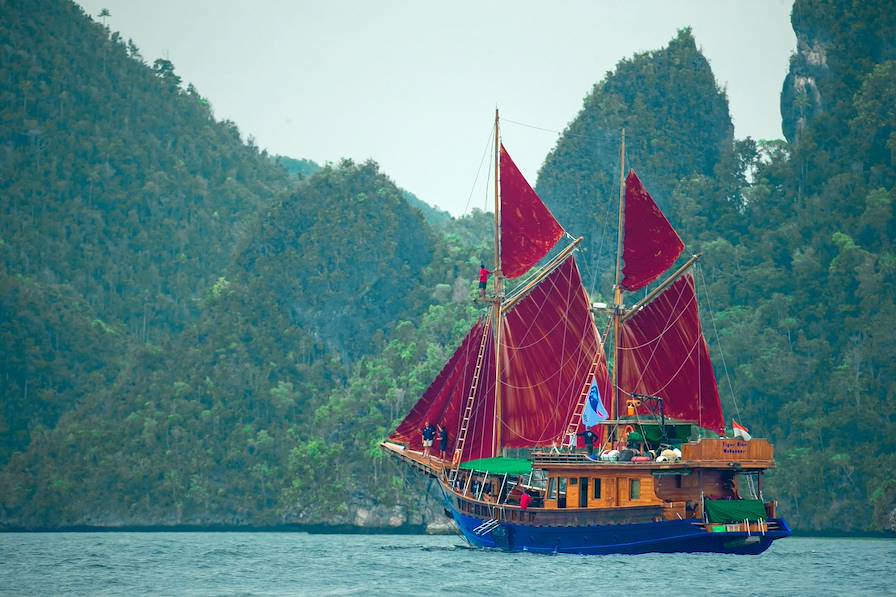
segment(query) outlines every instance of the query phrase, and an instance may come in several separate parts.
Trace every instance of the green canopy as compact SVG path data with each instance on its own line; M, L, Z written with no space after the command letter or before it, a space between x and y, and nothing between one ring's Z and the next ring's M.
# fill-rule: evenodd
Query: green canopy
M466 462L460 465L460 468L464 470L472 470L489 473L495 475L527 475L531 473L532 469L532 463L529 459L496 457L494 458L480 459Z
M760 519L766 519L767 515L762 500L706 500L705 503L706 514L710 523L720 523L725 524L742 522L745 520L756 521Z

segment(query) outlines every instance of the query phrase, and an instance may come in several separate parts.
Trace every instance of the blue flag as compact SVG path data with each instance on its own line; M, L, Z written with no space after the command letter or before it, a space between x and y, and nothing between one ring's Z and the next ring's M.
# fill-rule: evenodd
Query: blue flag
M583 424L587 429L609 418L608 414L602 403L600 394L596 382L596 378L593 378L591 386L582 415Z

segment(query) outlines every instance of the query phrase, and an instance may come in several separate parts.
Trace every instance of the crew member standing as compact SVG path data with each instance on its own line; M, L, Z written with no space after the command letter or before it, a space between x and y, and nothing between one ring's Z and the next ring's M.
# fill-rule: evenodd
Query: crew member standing
M479 282L480 298L486 298L486 288L489 276L492 272L485 267L484 263L481 263L480 266L479 278Z
M431 425L429 421L427 421L421 431L423 450L423 457L429 458L431 450L436 433L435 427Z
M445 460L446 452L448 448L448 433L446 428L440 425L439 424L438 430L439 442L439 446L440 456L442 460Z

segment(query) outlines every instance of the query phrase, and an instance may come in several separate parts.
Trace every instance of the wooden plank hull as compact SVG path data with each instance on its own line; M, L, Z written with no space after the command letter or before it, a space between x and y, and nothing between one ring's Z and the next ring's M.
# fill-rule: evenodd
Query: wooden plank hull
M710 532L700 520L662 520L662 508L654 507L589 510L585 509L551 510L536 509L523 511L515 509L509 517L507 510L466 499L443 486L445 509L450 513L462 535L472 546L515 552L525 551L537 553L564 553L590 555L695 552L742 554L759 554L766 550L774 540L790 536L791 532L784 519L771 519L764 524L733 528L724 532Z

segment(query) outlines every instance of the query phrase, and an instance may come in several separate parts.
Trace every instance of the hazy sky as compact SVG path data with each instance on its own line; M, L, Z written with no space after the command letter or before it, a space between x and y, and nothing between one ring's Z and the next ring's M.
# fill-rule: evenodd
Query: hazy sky
M691 26L698 44L709 61L720 85L727 89L736 137L781 138L779 94L796 41L788 19L792 0L724 0L533 1L527 0L434 2L386 0L275 1L83 0L80 5L94 17L103 7L110 9L109 27L134 40L147 62L167 56L185 82L192 82L211 103L217 118L234 120L245 135L270 152L324 163L346 157L361 161L372 157L396 183L455 215L486 203L486 186L483 174L470 198L497 105L503 118L559 132L576 116L588 92L620 59L665 46L681 27ZM556 134L504 121L501 134L509 152L533 185L542 161L557 139Z

